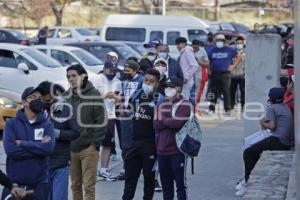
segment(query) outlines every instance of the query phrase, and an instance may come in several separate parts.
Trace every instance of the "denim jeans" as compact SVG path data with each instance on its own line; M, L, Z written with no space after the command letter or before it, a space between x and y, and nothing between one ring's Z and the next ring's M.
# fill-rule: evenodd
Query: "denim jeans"
M50 191L49 200L68 200L68 192L69 174L69 166L66 166L66 167L54 169L49 171L49 177Z

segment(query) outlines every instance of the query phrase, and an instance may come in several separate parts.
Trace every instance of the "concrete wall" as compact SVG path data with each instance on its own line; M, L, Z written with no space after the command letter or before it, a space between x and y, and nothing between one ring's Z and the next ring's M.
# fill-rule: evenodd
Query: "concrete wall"
M281 63L281 37L277 35L259 35L249 35L247 39L246 60L246 102L245 113L243 114L247 115L245 122L245 135L251 134L257 131L260 127L258 120L253 120L248 118L261 116L264 112L264 110L259 111L255 112L252 112L248 109L256 109L260 106L249 105L254 103L257 104L259 103L265 107L267 103L268 97L268 93L269 89L275 86L279 86L279 79Z

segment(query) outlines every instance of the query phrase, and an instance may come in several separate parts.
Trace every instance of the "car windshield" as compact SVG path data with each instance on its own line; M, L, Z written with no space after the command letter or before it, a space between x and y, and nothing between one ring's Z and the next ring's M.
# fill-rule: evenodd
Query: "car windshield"
M122 57L127 59L131 57L135 57L139 59L141 58L141 55L139 54L128 46L126 45L116 45L115 47L117 50L122 56Z
M146 49L144 48L142 44L134 43L127 43L127 45L136 51L141 55L145 55L146 53Z
M88 29L82 28L76 28L78 29L74 29L81 35L86 36L90 36L94 35L93 32Z
M84 50L79 49L77 50L72 50L71 52L76 56L83 62L87 65L89 66L102 65L103 63L102 61L97 58L86 51Z
M24 48L26 49L21 49L21 51L22 51L31 57L42 65L48 67L52 68L61 67L60 63L48 57L48 56L41 52L40 51L28 48Z
M27 36L20 32L16 30L8 30L9 34L10 33L15 37L21 40L27 40L28 39Z

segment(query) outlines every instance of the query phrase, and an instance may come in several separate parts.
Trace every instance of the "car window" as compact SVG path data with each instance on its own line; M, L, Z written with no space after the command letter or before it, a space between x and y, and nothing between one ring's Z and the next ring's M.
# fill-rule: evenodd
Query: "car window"
M47 55L47 49L38 49L38 50Z
M195 30L188 30L188 37L189 41L192 41L196 39L204 42L207 41L207 36L206 32L202 30L198 30L194 29Z
M64 66L69 65L71 65L73 63L78 63L78 61L72 56L70 54L63 51L57 50L51 50L51 57L52 57L58 61L58 62Z
M17 64L15 60L13 52L5 50L0 49L0 67L13 68L17 68Z
M151 31L150 34L150 41L156 40L160 40L163 41L163 32L161 31Z
M22 51L32 58L36 61L40 63L42 65L46 67L50 67L53 68L60 67L60 64L43 53L37 50L29 48L25 48L20 50Z
M102 61L98 59L94 56L88 52L84 50L80 49L76 50L72 50L71 52L76 56L83 62L87 65L89 66L102 65L103 63Z
M57 37L60 38L71 38L72 36L71 31L68 29L59 29L58 32Z
M126 45L116 45L115 47L117 50L119 55L120 53L121 55L120 57L124 59L124 58L127 59L130 57L135 57L139 59L140 59L141 56L136 52Z
M14 36L16 38L20 40L26 40L29 38L27 36L20 32L16 30L8 30L8 32Z
M94 45L94 46L89 47L89 50L88 51L98 58L102 60L106 60L106 56L108 52L113 51L115 50L111 47L107 46Z
M222 23L221 26L222 30L231 31L235 31L235 30L232 26L231 24L227 23Z
M146 37L146 29L144 28L125 28L109 27L108 29L107 27L105 38L106 36L106 40L111 41L125 41L140 42L144 42Z
M49 29L47 34L47 38L53 38L55 34L55 29Z
M38 69L37 66L36 66L21 55L17 54L18 53L13 52L15 60L17 64L17 65L21 63L24 63L28 65L26 66L28 66L30 70L36 70Z
M179 36L180 38L180 32L172 31L171 31L167 33L167 44L170 45L175 45L175 41Z
M7 38L7 34L3 31L0 31L0 41L6 41L8 37Z
M88 29L82 28L76 28L78 29L74 29L81 35L86 36L90 36L94 35L92 31Z

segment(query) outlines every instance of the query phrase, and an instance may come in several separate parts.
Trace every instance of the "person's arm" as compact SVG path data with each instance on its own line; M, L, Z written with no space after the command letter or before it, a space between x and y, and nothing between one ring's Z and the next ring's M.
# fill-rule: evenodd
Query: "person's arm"
M185 101L178 106L178 107L174 117L172 116L171 118L167 118L163 120L162 121L163 125L168 128L174 129L178 129L182 127L187 121L189 118L191 114L191 106L189 102Z
M234 60L233 64L229 66L228 70L231 72L241 63L242 59L242 55L238 53L234 50L236 52L233 53L234 55L233 61Z
M272 107L268 109L266 113L266 117L265 117L264 121L262 121L261 125L263 129L267 129L274 130L276 127L276 115L274 110Z
M185 57L187 60L188 65L189 65L187 69L186 69L187 71L185 79L188 81L189 80L193 79L193 77L197 70L199 66L197 61L196 60L192 51L188 51L185 53Z
M7 121L4 130L3 143L5 151L8 157L10 157L17 160L23 160L32 158L36 156L32 153L17 145L16 142L16 137L14 132L11 127L11 121Z
M0 184L9 189L10 190L12 189L13 185L13 184L10 178L4 174L2 170L0 170Z
M94 105L93 107L93 111L92 115L94 120L94 123L92 123L98 127L92 128L93 130L93 135L92 144L95 148L99 148L105 136L106 127L105 120L107 120L107 115L105 107L105 105L102 99L97 99L97 102L94 103L100 103L103 105ZM100 126L101 125L103 126Z
M57 139L57 140L64 141L70 141L70 142L76 139L80 136L80 129L77 122L76 114L74 113L73 112L71 119L70 118L67 122L67 126L69 126L65 129L57 130L54 131L59 131L59 133ZM66 110L65 108L67 107L64 107L65 112L70 110Z
M203 49L199 50L202 52L202 56L200 60L199 61L199 65L202 66L207 67L209 64L209 59L207 54L205 50Z
M44 130L44 137L42 141L27 141L21 140L19 146L32 153L41 156L46 156L50 155L54 148L55 144L55 133L54 128L52 123L48 122L45 127Z

